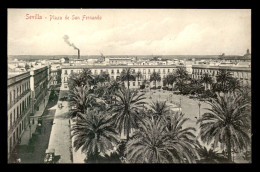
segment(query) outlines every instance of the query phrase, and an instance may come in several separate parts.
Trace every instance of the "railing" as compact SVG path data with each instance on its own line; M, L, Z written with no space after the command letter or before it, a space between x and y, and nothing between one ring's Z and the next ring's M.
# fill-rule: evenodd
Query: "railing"
M30 103L27 108L27 109L24 110L14 122L10 127L10 128L8 132L8 137L10 135L20 122L25 115L28 114L28 113L31 109Z
M8 104L8 110L14 106L12 105L14 105L25 95L32 90L28 89L26 90L12 101L9 103Z

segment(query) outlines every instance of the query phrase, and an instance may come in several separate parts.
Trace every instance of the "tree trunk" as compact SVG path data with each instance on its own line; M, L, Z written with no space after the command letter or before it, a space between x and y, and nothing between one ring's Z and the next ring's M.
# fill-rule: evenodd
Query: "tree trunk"
M227 148L228 158L229 162L232 162L232 158L231 149L231 135L229 131L228 131L227 135L228 134Z
M129 84L130 86L129 77L127 81L128 81L128 91L129 89Z

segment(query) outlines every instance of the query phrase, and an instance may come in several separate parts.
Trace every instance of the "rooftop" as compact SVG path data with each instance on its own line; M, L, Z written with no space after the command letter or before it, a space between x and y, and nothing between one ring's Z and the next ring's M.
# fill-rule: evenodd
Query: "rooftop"
M153 65L78 65L76 66L61 66L62 69L75 69L92 68L124 68L128 67L133 68L166 68L179 67L175 65L155 65L157 66Z

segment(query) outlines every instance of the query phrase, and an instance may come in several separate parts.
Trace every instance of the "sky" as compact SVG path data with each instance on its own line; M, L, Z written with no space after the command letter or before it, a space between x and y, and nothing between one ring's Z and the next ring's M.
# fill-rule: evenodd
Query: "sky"
M67 35L68 41L80 50L80 55L100 55L100 53L107 55L218 55L224 53L227 55L244 55L247 49L251 50L251 10L249 9L183 9L8 9L8 55L77 55L77 50L64 41L64 35ZM97 20L86 20L86 16L91 17L96 17ZM39 16L43 19L32 19ZM78 16L78 20L74 19Z

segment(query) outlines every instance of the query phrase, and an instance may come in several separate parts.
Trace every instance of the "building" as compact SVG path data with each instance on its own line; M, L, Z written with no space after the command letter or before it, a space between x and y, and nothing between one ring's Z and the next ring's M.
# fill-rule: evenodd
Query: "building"
M251 55L249 51L249 49L247 49L246 54L243 56L231 56L233 55L226 56L224 53L221 55L219 57L220 60L223 60L236 63L241 62L251 62Z
M69 61L70 61L68 57L65 57L60 59L60 63L69 63Z
M119 58L121 57L111 58L112 57L108 58L106 57L105 59L105 63L111 65L127 65L127 64L132 62L132 59L130 58Z
M52 80L51 85L56 85L61 84L61 69L54 69L56 70L51 70L51 72Z
M8 96L8 149L8 160L10 156L16 145L18 144L21 137L25 129L28 125L29 121L29 117L31 112L31 91L30 72L25 72L25 73L14 76L10 76L7 81L8 81L8 90L7 88Z
M231 73L233 77L238 79L242 85L251 85L251 69L250 67L240 66L219 66L201 65L192 65L192 78L196 79L200 79L206 73L208 73L212 78L214 83L215 81L216 83L216 77L219 71L219 70L223 69L228 71Z
M31 71L20 74L13 75L8 72L8 90L7 88L8 94L8 130L8 159L16 146L20 141L22 135L25 130L30 122L30 117L34 115L34 113L38 108L39 105L43 100L52 81L51 72L50 66L46 66L41 68L36 69L32 69Z
M46 66L44 67L30 71L30 81L31 87L32 107L32 112L33 114L35 110L37 110L39 105L45 96L47 92L49 84L50 81L51 83L51 78L49 77L50 73L49 66Z
M124 68L129 67L131 67L133 73L137 73L139 70L142 74L142 78L137 79L137 77L135 81L130 81L130 88L140 88L140 85L142 85L144 80L146 80L149 86L151 87L155 86L155 82L150 83L150 76L155 70L155 72L159 72L161 76L161 81L156 83L156 86L162 86L163 84L163 78L165 78L168 73L171 73L175 71L178 67L179 66L171 65L160 65L156 66L142 65L130 65L132 66L118 65L80 65L78 66L62 66L61 71L62 69L61 76L61 90L69 90L68 85L68 79L71 73L79 73L85 68L87 68L91 70L92 74L99 74L102 72L107 72L110 76L111 80L115 80L119 79L119 77Z

